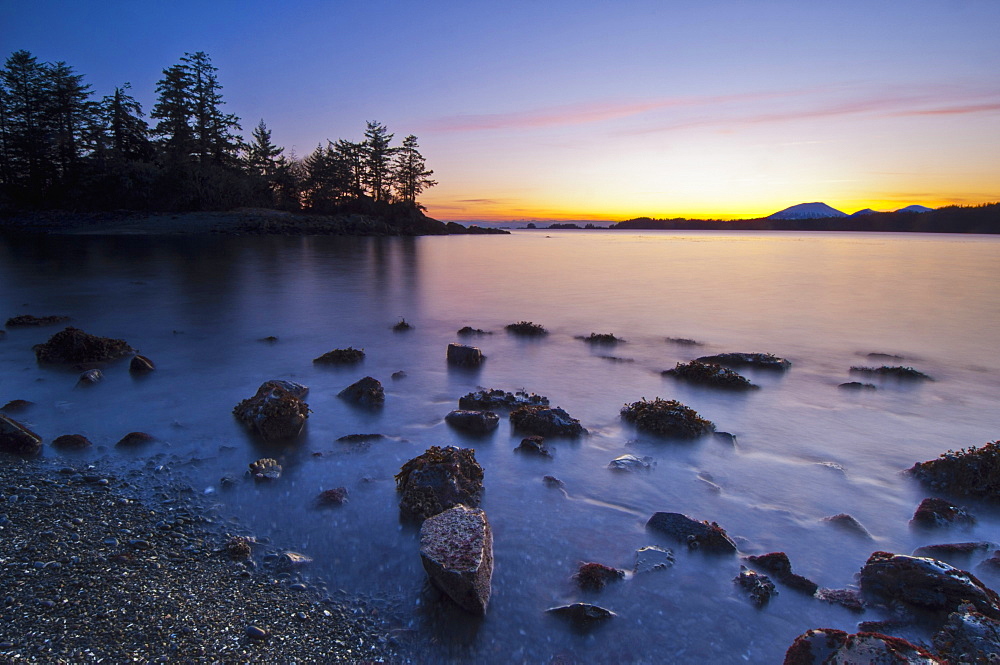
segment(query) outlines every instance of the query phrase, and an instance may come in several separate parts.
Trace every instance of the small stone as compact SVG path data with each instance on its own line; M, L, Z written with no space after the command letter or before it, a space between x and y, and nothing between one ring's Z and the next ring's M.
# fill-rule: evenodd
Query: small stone
M253 625L251 625L246 628L245 633L249 639L261 641L268 638L268 632L260 627Z
M544 437L540 436L530 436L523 439L520 443L514 450L516 452L548 457L551 457L551 453L548 448L544 445Z
M913 525L927 528L944 527L955 525L971 526L977 521L967 510L941 498L931 497L922 500L915 512L911 521Z
M285 551L280 554L276 562L277 566L281 569L286 570L293 570L305 567L313 563L313 558L307 555L291 551Z
M679 542L686 544L690 549L700 549L706 552L724 554L736 553L737 549L735 544L722 527L713 522L698 521L680 513L656 512L647 522L646 527L669 535Z
M630 454L626 454L618 457L613 460L608 464L608 468L612 470L628 472L633 472L647 470L651 469L655 462L651 456L638 457Z
M830 603L839 605L853 612L858 613L864 612L864 603L860 593L852 589L839 589L819 588L815 595L819 599Z
M391 380L400 380L408 377L407 373L403 370L399 370L391 373Z
M445 422L456 429L473 434L485 434L494 430L499 426L499 416L495 413L491 411L485 411L463 410L453 410L445 416Z
M478 347L456 344L452 343L447 346L447 363L456 366L475 367L480 366L486 358Z
M587 603L575 603L567 605L560 606L547 609L546 612L569 620L580 627L588 627L593 624L618 616L614 612L598 606Z
M66 435L61 435L52 441L53 447L61 449L77 450L90 447L92 444L87 438L79 434L70 434Z
M581 564L577 572L573 576L577 583L582 589L589 590L599 590L604 588L609 582L616 581L623 579L625 574L624 571L598 563L591 562Z
M254 462L249 465L249 472L251 476L255 481L262 482L276 480L281 477L282 469L280 464L272 458L263 458Z
M822 518L822 521L830 523L837 527L854 534L867 539L874 539L866 528L852 516L845 513Z
M325 490L317 496L316 501L317 506L321 507L336 506L342 505L347 502L348 492L347 487L339 487Z
M115 445L117 447L135 447L152 442L156 441L156 438L147 433L141 432L130 432L120 439Z
M636 551L635 556L635 562L633 570L636 574L668 569L674 565L674 555L672 551L668 549L655 546L645 546Z
M550 475L543 476L543 481L548 488L565 489L565 483L559 479L555 477Z
M377 380L370 376L366 376L342 390L338 393L338 397L363 407L375 407L382 406L385 401L385 395L383 385Z
M778 594L775 586L767 576L758 573L741 565L741 571L734 581L737 584L746 592L751 601L756 607L760 608L767 604L773 596Z
M130 373L137 374L147 373L155 370L155 364L147 357L140 355L136 355L131 359L129 369Z
M91 369L83 372L79 375L78 384L84 386L97 384L103 380L103 373L97 369Z

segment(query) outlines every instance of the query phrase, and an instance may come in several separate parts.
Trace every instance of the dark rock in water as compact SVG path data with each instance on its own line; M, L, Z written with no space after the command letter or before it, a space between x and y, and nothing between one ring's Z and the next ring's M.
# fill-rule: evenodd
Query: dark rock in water
M87 438L82 435L76 434L67 434L58 437L52 441L52 446L59 449L70 450L77 450L90 447L92 444Z
M623 339L618 337L611 333L600 334L592 332L590 335L585 337L581 336L576 338L591 344L608 346L627 342Z
M715 424L699 416L696 411L675 400L665 400L657 398L651 401L643 400L624 406L621 410L621 417L628 422L633 424L637 429L661 436L685 438L694 438L715 431Z
M746 557L747 561L772 574L778 581L796 590L812 596L818 589L818 585L805 577L793 573L789 559L784 552L773 552L768 554Z
M837 388L848 390L877 390L877 386L873 384L854 381L855 382L848 382L839 384Z
M433 584L466 611L478 615L484 615L488 606L491 594L491 578L493 570L493 540L490 526L484 511L462 505L457 505L425 520L421 526L420 535L420 552L423 566Z
M901 380L933 380L931 377L911 367L897 366L883 366L877 367L852 366L849 370L853 373L895 378Z
M460 336L465 336L482 335L491 334L493 333L477 328L473 328L470 326L465 326L456 332Z
M701 346L702 343L690 338L666 337L665 340L670 343L686 346Z
M938 560L878 551L872 554L860 572L859 580L863 592L892 601L900 601L937 612L953 612L964 602L972 602L978 611L994 619L1000 619L1000 597L970 573L958 569Z
M372 377L367 376L345 388L338 393L338 397L363 407L376 407L384 405L385 399L384 388L380 382Z
M582 589L589 590L599 590L604 588L609 582L618 581L624 578L625 574L624 571L598 563L590 562L588 563L582 563L573 578Z
M155 364L147 357L140 355L135 355L131 360L129 369L130 373L139 374L150 372L155 370Z
M645 546L636 551L635 556L635 562L633 570L636 574L668 569L674 565L674 555L672 551L668 549L655 546Z
M904 639L876 633L859 632L852 635L840 630L826 628L810 630L796 638L785 654L784 665L818 665L822 664L865 665L944 665L942 661L922 647L913 644Z
M26 400L16 399L8 402L1 407L0 406L0 411L11 413L16 413L24 411L31 407L34 403Z
M484 389L469 393L459 399L459 409L486 410L514 409L526 405L548 406L549 401L546 397L523 391L512 393L497 389L486 390Z
M945 527L953 525L970 525L975 524L976 520L966 509L956 506L943 499L931 497L922 500L910 523L922 527Z
M574 437L587 434L587 430L580 425L579 420L573 418L564 410L558 407L553 408L545 406L525 405L511 412L509 418L513 430L528 434L542 436L559 436Z
M741 570L738 576L732 580L745 591L751 601L756 607L760 608L766 605L777 592L775 585L769 578L745 567L741 565Z
M39 453L42 445L42 438L20 423L0 413L0 452L10 453L27 456Z
M245 561L252 555L252 539L242 536L231 536L223 546L223 551L227 557L234 561Z
M523 439L520 443L514 450L517 452L537 455L541 456L550 457L551 453L548 448L544 445L544 437L538 436L530 436Z
M387 438L383 435L378 433L373 433L371 434L353 434L341 436L337 440L338 442L347 443L363 443Z
M838 589L820 588L815 594L818 599L825 601L829 603L839 605L853 612L858 613L864 612L865 607L861 595L858 591L851 589Z
M839 514L822 518L822 521L830 523L837 527L850 532L867 539L873 539L870 533L857 519L850 515L845 513Z
M746 353L734 352L700 357L695 360L702 363L711 363L731 367L752 367L760 369L765 369L783 371L787 370L791 365L790 361L768 353Z
M336 506L342 505L347 502L348 490L344 487L339 487L325 490L317 496L316 501L317 506L321 507Z
M279 341L278 336L270 335L259 339L258 341L268 343L275 343Z
M401 516L419 519L425 519L459 504L471 507L478 507L483 493L483 470L476 460L473 449L432 446L423 454L406 462L395 477L397 489L402 493L400 504Z
M991 557L985 559L977 565L977 570L990 574L996 575L1000 575L1000 550L996 550Z
M242 401L234 408L233 413L242 423L267 441L276 441L294 438L301 432L309 413L308 405L299 397L309 390L305 386L285 381L267 381L260 386L254 396Z
M400 380L405 378L408 376L406 372L402 370L391 373L391 380Z
M92 369L82 372L79 376L77 385L82 386L87 386L94 385L101 382L103 379L103 373L97 369Z
M649 470L655 463L652 457L648 456L639 457L629 454L618 456L607 465L609 469L620 471L631 472L645 470Z
M872 353L865 354L867 358L875 360L904 360L906 357L894 354L889 354L876 352L872 352Z
M448 345L447 352L447 362L452 365L470 367L477 367L486 359L478 347L463 345L453 343Z
M977 611L972 605L966 604L961 606L949 616L944 626L933 638L933 644L939 655L951 663L1000 663L1000 622Z
M948 561L955 559L961 559L966 560L970 558L972 554L979 552L986 552L996 545L990 542L980 541L976 542L948 543L927 545L916 548L913 553L913 556L930 558Z
M915 464L908 472L931 487L943 491L986 498L994 498L1000 495L1000 441L993 441L978 447L972 447L955 451L949 450L936 459Z
M401 317L399 322L397 322L393 327L394 332L404 332L412 329L412 325L408 323L405 319Z
M292 551L284 551L278 557L275 565L278 569L287 571L305 568L313 563L313 558L304 554Z
M729 432L714 432L713 437L718 441L729 445L735 447L737 444L737 437Z
M249 472L252 478L258 482L264 482L279 479L283 470L281 466L274 458L262 458L249 465Z
M50 316L38 317L31 315L19 315L8 319L5 325L8 327L34 327L60 324L69 321L71 317L54 315Z
M365 353L363 349L355 349L351 347L340 349L335 349L324 354L312 360L314 364L353 364L362 361L365 357Z
M663 371L662 375L671 377L694 384L731 390L751 390L759 388L747 379L735 371L718 364L695 361L687 363L677 363L674 369Z
M148 433L140 432L130 432L120 439L114 446L123 448L130 447L135 447L155 441L157 439Z
M594 624L617 616L614 612L598 606L586 603L574 603L572 604L546 609L546 612L569 620L580 627L587 627Z
M549 333L542 325L526 321L520 321L520 322L509 324L505 326L505 330L513 334L521 336L543 336Z
M445 416L445 421L450 425L456 429L474 434L484 434L497 429L499 422L499 416L495 413L491 411L465 410L454 410Z
M726 533L724 529L714 522L698 521L679 513L657 512L646 522L646 527L663 533L686 545L690 548L712 553L729 554L736 553L737 549L735 544Z
M555 477L550 475L543 476L543 482L550 488L561 489L565 489L565 483L559 479Z
M111 361L135 352L124 340L94 336L72 327L68 327L50 338L46 343L33 347L38 361L44 363L67 364Z

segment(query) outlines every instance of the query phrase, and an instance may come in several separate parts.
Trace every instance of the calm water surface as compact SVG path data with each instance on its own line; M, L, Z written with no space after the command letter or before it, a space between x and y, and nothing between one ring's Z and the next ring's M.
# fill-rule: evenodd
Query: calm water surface
M1000 539L1000 512L972 503L980 523L970 531L930 534L911 531L907 523L925 491L899 472L915 462L1000 437L1000 288L996 280L1000 241L994 237L922 235L536 231L501 237L382 238L49 238L0 240L0 316L65 314L88 333L123 338L155 361L159 370L141 381L129 376L126 362L111 366L103 383L90 390L73 389L77 373L36 365L31 349L59 328L11 329L0 342L0 402L22 398L38 403L25 419L46 439L79 432L99 445L80 459L105 458L137 469L163 449L183 462L196 489L210 492L257 534L316 557L315 572L346 590L395 597L405 608L399 634L425 662L755 662L777 663L795 636L814 626L856 630L857 621L884 618L875 611L859 616L785 589L763 610L754 609L731 583L740 561L703 558L643 529L653 511L674 511L721 523L748 554L785 550L797 572L833 589L848 586L873 549L907 552L930 542ZM493 598L485 620L468 618L428 590L418 556L418 530L400 524L393 476L402 464L431 445L473 446L486 474L486 509L496 537ZM491 436L473 439L451 430L442 420L461 396L479 386L538 392L579 419L592 433L579 441L551 440L552 460L513 454L519 439L504 420ZM308 384L311 419L295 446L277 450L250 439L230 414L232 407L270 377ZM745 372L762 390L732 395L676 383L659 373L695 356L726 351L772 352L794 363L785 375ZM657 441L622 424L617 413L624 403L657 396L678 399L738 437L735 448L711 437L687 443ZM580 592L569 578L582 560L631 569L635 550L651 543L673 548L678 558L673 569L627 580L598 593ZM837 388L871 352L895 354L937 380L919 384L884 383L875 392L851 393ZM592 632L580 634L542 610L578 599L598 603L621 616ZM457 371L445 365L445 348L464 324L495 332L474 340L489 358L479 371ZM218 482L263 455L280 457L286 475L270 487L244 482L224 493ZM375 412L351 408L335 394L365 374L384 382L387 405ZM347 345L366 349L364 364L347 368L314 367L312 357ZM605 466L624 452L656 458L649 473L619 475ZM112 444L132 430L148 431L164 441L138 453L119 453ZM339 485L349 488L349 504L320 512L309 508L316 493ZM873 534L872 541L841 531L820 519L847 511ZM551 334L531 341L507 335L502 326L523 319L543 324ZM614 348L591 348L575 336L611 332L628 341ZM365 447L338 443L341 435L373 432L390 437ZM564 480L566 492L545 487L544 474ZM408 333L390 330L402 316L414 326ZM697 339L696 348L666 341L668 337Z

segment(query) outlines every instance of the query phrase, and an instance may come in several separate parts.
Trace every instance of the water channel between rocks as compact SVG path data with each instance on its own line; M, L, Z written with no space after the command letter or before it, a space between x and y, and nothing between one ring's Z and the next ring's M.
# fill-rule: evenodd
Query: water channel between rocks
M1000 539L1000 508L964 501L980 520L970 531L914 532L907 523L927 491L900 471L943 452L1000 439L1000 290L995 279L1000 240L991 237L884 234L533 231L506 236L419 238L236 238L48 237L0 239L0 316L60 314L86 332L124 339L158 365L148 377L130 376L127 361L106 367L104 381L87 389L75 388L77 372L38 365L31 350L62 327L12 328L0 339L0 403L19 398L36 403L23 419L48 442L61 434L82 433L97 445L79 460L103 458L136 470L161 452L254 533L315 557L313 571L339 588L398 599L409 617L397 633L426 662L778 662L796 635L816 626L856 631L857 621L884 618L872 610L861 616L786 589L759 611L734 586L739 558L706 558L643 528L652 513L667 510L717 522L736 538L743 554L787 551L795 571L826 587L844 588L874 549L905 553L928 543ZM484 507L493 528L495 556L492 600L485 620L465 615L428 589L418 553L418 528L400 523L393 477L404 462L434 445L473 447L485 471ZM518 441L503 413L499 430L478 439L458 433L442 421L461 396L481 386L542 393L591 431L579 440L548 438L551 460L513 453ZM310 418L296 444L276 449L251 438L231 415L233 406L273 377L309 385ZM738 394L682 384L659 373L681 361L726 351L771 352L793 362L787 373L743 370L762 389ZM736 436L735 446L710 436L688 442L664 441L637 432L618 417L621 405L644 397L677 399ZM624 580L598 592L580 591L570 577L584 560L631 569L636 548L656 544L676 551L673 568ZM917 383L876 380L878 391L838 390L854 365L912 365L936 380ZM620 615L593 631L580 632L543 610L577 600L596 602ZM387 403L377 411L354 408L335 394L364 375L384 383ZM445 347L459 341L479 346L488 358L477 370L448 368ZM265 486L242 479L247 464L262 456L278 457L286 470L280 480ZM313 366L313 357L347 346L366 349L363 364L338 367ZM607 463L624 453L654 457L654 468L637 474L610 471ZM318 510L312 506L319 491L344 486L350 494L345 506ZM530 340L504 332L505 324L524 320L541 323L550 334ZM126 432L153 433L161 442L125 452L112 447ZM867 540L821 520L849 512L873 535ZM591 346L576 337L609 332L628 341L615 346ZM337 442L338 436L381 432L386 438L361 444ZM462 340L455 332L467 324L493 333ZM565 491L545 486L546 474L564 481ZM231 490L219 486L224 474L241 479ZM897 355L895 360L867 359L869 352ZM413 328L393 331L402 316ZM697 347L666 338L695 339Z

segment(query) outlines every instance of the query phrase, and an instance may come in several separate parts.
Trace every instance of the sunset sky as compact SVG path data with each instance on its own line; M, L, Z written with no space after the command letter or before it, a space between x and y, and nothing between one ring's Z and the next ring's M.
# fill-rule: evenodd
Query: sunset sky
M420 197L432 217L457 220L572 219L618 220L637 216L756 217L802 202L823 201L848 213L867 207L883 210L916 203L932 206L1000 201L1000 0L901 0L814 2L774 0L545 1L303 2L0 0L0 43L4 56L23 48L44 61L66 61L102 96L127 81L147 112L153 107L156 80L186 52L206 51L218 68L228 112L238 115L247 134L263 117L278 144L302 157L327 139L360 139L367 119L381 121L397 136L415 133L439 184Z

